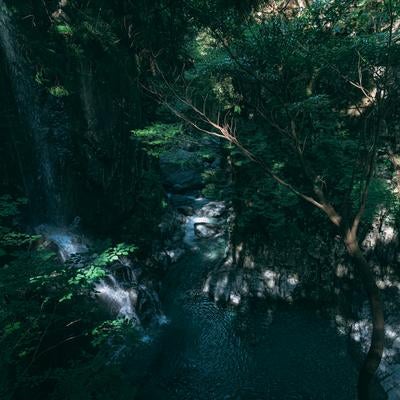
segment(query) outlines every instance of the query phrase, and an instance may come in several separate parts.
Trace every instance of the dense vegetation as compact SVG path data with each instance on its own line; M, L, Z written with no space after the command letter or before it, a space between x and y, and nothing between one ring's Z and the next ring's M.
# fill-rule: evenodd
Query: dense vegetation
M0 169L0 253L1 325L0 396L5 399L118 399L135 398L131 387L124 379L121 360L109 362L118 346L124 345L128 356L138 341L137 330L125 319L111 319L92 298L94 284L107 275L109 267L126 259L143 264L151 276L160 273L149 260L164 240L159 224L170 211L160 175L159 158L193 142L200 160L213 159L216 146L222 159L220 168L203 171L204 195L231 203L233 216L230 228L230 243L240 265L242 253L255 253L265 245L286 247L290 242L303 246L318 235L330 247L338 234L355 266L357 285L368 293L374 330L370 350L361 368L358 385L359 399L368 399L370 383L381 360L384 342L383 308L375 278L359 244L381 211L390 216L397 230L400 224L399 184L393 177L399 169L400 77L400 3L394 0L246 1L220 0L27 1L1 1L0 128L2 165ZM83 230L98 238L78 269L73 262L61 263L54 247L33 228L41 223L70 225L77 214Z

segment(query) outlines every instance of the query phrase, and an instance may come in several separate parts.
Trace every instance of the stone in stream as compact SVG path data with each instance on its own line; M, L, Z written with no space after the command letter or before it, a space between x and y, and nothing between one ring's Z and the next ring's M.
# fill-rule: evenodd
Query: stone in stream
M199 210L198 215L201 216L212 218L218 218L223 217L226 211L226 206L224 202L210 201L212 202L210 202L206 204Z
M219 231L217 226L213 224L203 223L195 223L194 226L195 233L197 237L202 238L210 238L216 235Z

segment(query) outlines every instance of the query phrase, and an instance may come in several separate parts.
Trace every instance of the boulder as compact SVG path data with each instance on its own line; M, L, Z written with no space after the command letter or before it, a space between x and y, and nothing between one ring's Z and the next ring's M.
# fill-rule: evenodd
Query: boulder
M198 158L197 154L181 148L180 150L164 154L160 159L160 165L163 177L163 181L170 191L174 193L181 193L202 188L203 186L201 174L203 170L202 165Z
M189 206L181 206L177 208L177 211L182 214L186 216L190 216L194 215L194 211L193 207Z
M202 178L200 172L193 170L187 169L189 170L176 171L172 173L165 177L165 183L167 187L169 187L172 192L177 193L183 193L192 190L200 189L203 187Z
M216 235L217 234L219 229L216 225L204 223L195 223L194 226L194 230L197 237L202 238L210 238Z
M199 216L203 216L211 218L219 218L223 216L226 212L226 206L224 202L222 202L212 201L203 206L198 213Z

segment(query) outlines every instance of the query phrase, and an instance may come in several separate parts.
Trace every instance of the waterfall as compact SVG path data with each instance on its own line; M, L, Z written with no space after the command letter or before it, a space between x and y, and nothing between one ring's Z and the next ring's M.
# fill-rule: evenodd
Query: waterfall
M100 300L104 302L109 309L120 317L126 318L138 325L140 324L140 320L136 313L135 307L138 298L138 294L133 288L127 289L123 288L113 275L110 275L103 279L95 286L95 290Z
M81 235L74 233L73 229L62 228L46 225L40 225L35 228L35 232L39 234L48 241L54 244L57 249L58 256L63 263L70 259L73 256L88 253L88 247L85 241Z
M150 287L148 287L144 284L136 285L132 283L123 284L120 279L111 273L101 280L95 285L95 292L97 297L113 315L119 318L123 318L131 321L133 325L140 327L143 321L145 325L150 322L158 326L168 324L169 321L162 311L160 305L160 301L156 292ZM142 316L139 318L138 313Z
M0 0L0 45L9 74L18 113L26 128L32 145L37 170L35 176L36 181L32 184L34 193L28 193L29 197L35 199L37 204L36 208L43 211L43 217L59 224L61 217L61 207L62 197L60 188L61 184L59 178L55 172L55 163L63 165L64 154L59 151L65 141L65 131L64 120L59 123L55 122L54 112L58 118L57 110L49 110L49 102L41 104L38 96L40 89L33 79L33 71L25 59L18 42L11 15L3 0ZM48 143L50 138L52 144ZM39 190L41 196L37 195ZM61 115L61 119L66 117Z

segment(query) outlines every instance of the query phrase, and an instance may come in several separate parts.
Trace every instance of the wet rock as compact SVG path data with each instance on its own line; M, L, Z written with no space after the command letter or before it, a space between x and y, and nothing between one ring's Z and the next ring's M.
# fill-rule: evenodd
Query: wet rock
M199 210L198 215L201 216L212 218L219 218L224 216L226 212L226 206L224 202L220 202L212 201L214 202L210 202L205 205Z
M175 208L190 206L193 202L195 198L196 197L179 194L169 194L169 198L171 202L172 206L177 207Z
M170 249L166 250L166 254L167 254L169 258L171 263L175 263L184 255L185 251L185 250L181 248L178 248L174 249Z
M170 263L170 258L166 252L164 251L160 251L153 256L153 259L157 266L161 268L162 270L166 270L169 267Z
M165 214L162 221L158 226L160 230L161 235L165 238L170 238L174 236L179 230L181 226L182 222L182 216L174 212L170 212L166 214Z
M194 226L194 230L197 237L202 238L210 238L218 234L218 228L216 225L204 223L195 223Z
M177 211L182 214L186 216L190 216L194 215L194 208L190 206L181 206L177 208Z
M174 193L183 193L188 191L202 188L203 184L201 175L202 171L202 164L195 153L187 150L181 149L180 150L164 154L160 159L160 165L165 185Z
M172 192L178 193L182 193L186 192L190 190L201 189L203 186L201 175L194 170L187 170L185 171L178 171L171 174L166 178L166 185L170 188Z

